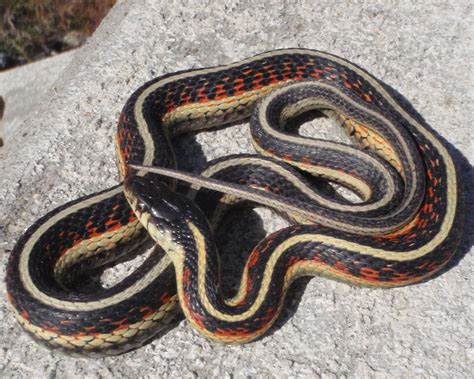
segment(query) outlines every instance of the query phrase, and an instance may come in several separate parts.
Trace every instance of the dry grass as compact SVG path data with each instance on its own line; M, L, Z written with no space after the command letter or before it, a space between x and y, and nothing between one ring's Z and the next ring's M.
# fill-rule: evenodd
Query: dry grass
M40 57L49 55L53 52L66 50L68 46L64 43L63 38L68 32L75 31L88 37L94 31L111 7L115 4L116 0L0 0L0 13L2 17L0 21L0 51L24 61L29 62Z

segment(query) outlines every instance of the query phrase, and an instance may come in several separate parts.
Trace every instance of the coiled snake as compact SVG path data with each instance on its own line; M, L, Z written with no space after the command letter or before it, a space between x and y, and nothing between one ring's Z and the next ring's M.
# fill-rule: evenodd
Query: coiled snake
M43 216L20 238L9 260L7 272L8 298L19 323L34 337L49 346L74 354L94 356L116 354L140 346L171 321L180 308L193 326L210 339L231 343L251 341L264 333L278 317L287 288L299 276L320 274L359 285L390 287L420 282L438 272L453 256L461 234L462 208L458 179L452 157L435 132L397 100L381 82L351 62L327 53L303 49L270 51L229 65L175 73L153 79L134 92L124 106L118 124L116 147L122 184L64 205ZM232 299L222 298L218 257L209 221L216 226L229 206L239 202L241 198L269 206L285 214L294 224L267 237L254 248L245 266L239 290ZM246 119L252 113L251 130L254 146L261 155L232 156L213 161L198 175L175 172L171 140L176 135ZM133 274L111 288L91 292L81 288L88 272L138 247L149 234L167 254L153 253ZM315 108L336 120L353 139L358 147L291 134L286 129L292 117ZM312 187L310 175L345 186L358 194L362 202L354 203ZM175 182L160 175L180 177L193 183L195 191L188 198L175 192ZM161 175L152 172L142 166L156 166Z

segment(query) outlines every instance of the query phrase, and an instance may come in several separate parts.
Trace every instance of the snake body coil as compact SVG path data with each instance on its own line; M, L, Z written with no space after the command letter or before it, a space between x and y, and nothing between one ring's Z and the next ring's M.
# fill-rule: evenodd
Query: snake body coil
M419 282L439 271L455 253L462 227L461 197L454 161L439 138L425 123L406 109L378 80L354 64L333 55L312 50L292 49L269 52L228 65L164 75L145 84L129 98L119 119L116 145L120 174L125 184L71 202L43 216L20 238L10 258L7 273L8 296L18 321L31 335L47 345L74 354L94 356L116 354L138 346L164 328L181 308L192 326L211 339L232 343L251 341L266 331L279 315L288 285L298 276L319 274L361 285L391 287ZM220 292L219 263L208 220L215 226L230 204L236 204L238 197L269 206L285 214L296 223L265 238L253 250L244 269L238 294L226 300ZM199 176L173 171L174 155L170 140L176 135L246 119L254 109L250 127L256 150L265 156L247 155L228 157L211 162ZM112 288L93 291L77 287L91 268L99 268L140 245L149 234L166 253L155 251L134 273ZM310 109L318 109L344 127L359 148L287 133L289 120ZM345 186L359 195L361 202L354 204L334 194L313 189L308 174ZM194 182L194 201L174 192L174 184L143 166L162 168L158 173Z

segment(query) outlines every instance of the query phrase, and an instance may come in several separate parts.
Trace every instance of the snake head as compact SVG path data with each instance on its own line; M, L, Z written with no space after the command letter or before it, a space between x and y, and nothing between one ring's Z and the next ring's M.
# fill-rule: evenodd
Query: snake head
M124 191L128 201L140 221L155 241L162 242L165 235L174 238L180 237L188 231L189 223L200 223L206 219L202 212L192 201L181 194L171 191L166 184L161 181L158 175L148 175L142 176L132 176L127 178L124 184Z
M134 211L140 218L144 213L154 217L158 221L173 223L182 218L184 209L186 209L189 201L183 196L170 190L167 186L154 175L149 175L145 176L129 176L125 182L125 193Z

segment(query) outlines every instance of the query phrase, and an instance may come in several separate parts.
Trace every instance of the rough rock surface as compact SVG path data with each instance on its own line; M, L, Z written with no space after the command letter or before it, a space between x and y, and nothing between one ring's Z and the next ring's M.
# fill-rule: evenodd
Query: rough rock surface
M4 129L0 133L6 141L23 122L27 118L32 116L36 110L36 107L43 103L48 93L61 74L72 60L76 51L70 51L30 64L26 65L0 73L0 96L3 96L6 103L5 112L3 120Z
M362 289L320 278L297 285L278 326L259 341L242 346L226 346L208 342L183 321L167 334L138 350L121 356L95 360L73 359L46 351L28 338L6 309L4 269L9 254L22 231L43 214L66 201L114 185L117 180L113 143L116 121L122 106L132 91L145 81L160 74L195 67L204 67L230 62L267 50L285 47L308 47L332 52L357 63L402 93L434 128L451 143L464 177L467 193L467 235L473 230L473 171L470 164L474 159L472 122L473 108L473 9L470 1L376 1L338 2L330 1L274 1L272 5L251 1L206 1L168 2L124 0L118 3L87 44L75 55L71 64L40 102L35 113L13 130L8 142L0 151L0 291L3 295L0 307L0 376L21 378L94 377L372 377L433 377L468 378L474 373L473 312L472 239L465 237L459 263L435 279L419 285L392 290ZM247 126L241 126L178 140L181 167L188 169L211 157L250 150ZM267 211L263 218L274 220Z

